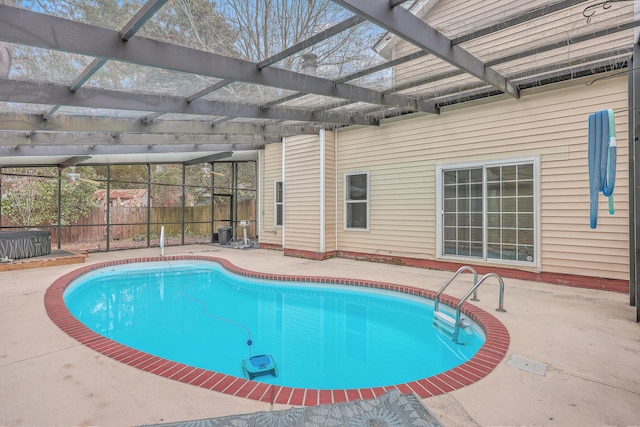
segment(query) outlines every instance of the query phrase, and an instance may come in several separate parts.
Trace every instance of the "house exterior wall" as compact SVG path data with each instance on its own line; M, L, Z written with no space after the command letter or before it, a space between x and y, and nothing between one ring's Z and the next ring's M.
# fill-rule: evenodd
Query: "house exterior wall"
M338 250L387 256L412 257L433 259L434 252L429 249L435 244L435 161L415 151L415 146L422 143L425 134L418 120L409 120L374 128L338 132L338 230ZM344 230L344 174L368 172L370 183L369 231Z
M627 85L626 76L603 79L591 85L585 85L586 80L563 83L534 90L523 91L521 98L470 102L446 109L439 115L415 114L384 121L380 127L350 127L337 130L335 142L333 132L325 132L324 156L325 174L321 177L319 136L302 136L287 138L285 148L285 251L313 254L321 252L320 180L324 178L324 254L437 267L459 263L474 265L483 268L525 272L533 279L541 274L562 276L556 283L566 281L564 276L612 279L621 292L629 274L628 247L628 168ZM535 159L538 174L537 241L536 264L530 265L439 257L437 250L437 169L452 164L517 160ZM615 215L608 215L606 198L600 197L598 225L593 231L589 226L589 182L587 160L588 115L608 107L615 110L618 147L617 172L615 195ZM369 173L370 220L368 230L346 230L344 224L344 174ZM282 171L277 156L265 153L265 167ZM262 207L266 212L273 209L273 203ZM267 182L267 188L272 193L272 182Z
M261 150L259 159L260 165L260 231L259 238L261 244L282 248L283 228L275 226L275 182L282 180L282 143L266 145L264 150Z
M468 103L437 115L429 115L386 123L378 128L347 128L338 132L338 202L343 203L343 173L366 171L370 173L371 197L369 232L340 230L338 251L423 259L436 259L436 167L448 164L538 157L540 178L539 195L539 228L540 264L534 267L518 266L518 269L626 280L629 273L628 250L628 189L627 86L626 77L605 79L587 87L583 82L538 93L524 91L520 100L510 99L473 105ZM587 122L589 113L610 107L616 111L618 150L615 215L609 216L604 196L600 198L598 227L594 230L589 229L589 187L587 161ZM337 210L342 216L342 206Z
M268 144L260 154L261 224L260 245L266 248L287 248L289 253L303 253L305 257L315 253L318 259L335 254L337 235L337 212L335 138L335 131L326 131L322 145L321 135L287 138L285 151L286 163L285 172L287 179L285 194L285 219L283 227L275 227L275 182L282 179L283 144ZM323 168L320 163L320 155L324 158ZM288 237L284 244L285 229ZM318 218L311 221L307 221L308 218ZM324 190L324 198L320 192ZM287 209L291 204L291 212Z
M285 191L284 198L285 250L315 253L320 252L320 159L320 144L318 135L303 135L286 138L284 145L285 155Z

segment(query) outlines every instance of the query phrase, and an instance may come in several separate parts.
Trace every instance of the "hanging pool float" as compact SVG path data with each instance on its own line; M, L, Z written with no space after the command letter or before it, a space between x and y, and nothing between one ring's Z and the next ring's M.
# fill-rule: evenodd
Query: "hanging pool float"
M614 115L613 110L603 110L589 115L588 128L589 132L588 139L588 162L590 189L590 228L595 229L597 225L598 205L599 193L601 192L607 197L609 197L609 210L612 215L614 213L613 204L613 194L615 183L617 149L616 144Z

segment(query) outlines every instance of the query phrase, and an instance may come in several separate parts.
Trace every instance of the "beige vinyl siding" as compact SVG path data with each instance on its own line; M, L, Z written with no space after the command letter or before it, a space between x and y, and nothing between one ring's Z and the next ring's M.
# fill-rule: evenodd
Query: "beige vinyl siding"
M540 266L541 271L623 279L628 279L628 183L627 116L627 85L625 77L602 80L592 85L578 84L568 87L558 86L553 90L523 92L520 100L510 99L485 103L479 102L444 111L439 115L416 115L410 118L389 121L377 128L348 128L338 132L338 158L339 239L340 250L431 259L436 257L435 166L441 165L483 161L512 160L535 156L539 158L540 174ZM601 197L597 230L589 229L589 192L587 158L587 119L591 112L612 107L616 112L618 151L616 190L616 215L608 215L606 198ZM366 232L343 231L344 173L370 172L370 230Z
M259 238L261 243L276 245L282 245L282 227L275 227L275 203L274 199L275 181L282 180L282 143L266 144L265 150L261 150L260 160L261 164L260 191L260 209L261 217Z
M628 279L629 270L628 247L628 149L627 87L625 77L598 82L594 85L577 87L582 98L567 102L565 123L555 128L561 129L563 137L570 141L568 159L551 159L541 164L542 198L541 221L542 258L544 271L622 279ZM589 194L587 141L588 135L587 121L589 113L611 107L616 113L617 147L618 157L616 166L615 215L609 215L607 199L601 195L599 199L598 226L594 231L589 228ZM560 102L566 98L559 94L553 100Z
M320 163L319 158L320 152L319 135L306 135L285 138L285 193L284 197L285 209L285 249L290 249L319 252L320 248Z
M341 137L339 136L339 171L338 200L342 206L338 208L339 219L339 250L348 251L423 258L429 249L428 242L435 241L435 225L429 223L429 218L435 219L435 187L430 188L429 182L435 179L435 166L433 162L426 161L396 162L392 164L371 164L354 162L352 169L344 166L344 159L346 155L341 148ZM352 230L344 230L344 173L369 172L369 193L370 225L368 231ZM403 160L412 158L409 156Z
M609 49L617 48L623 51L633 36L633 30L613 32L605 37L574 43L567 49L566 37L575 38L608 28L614 28L633 13L633 2L616 3L616 8L599 9L596 20L587 25L583 12L586 4L577 4L564 10L512 26L507 26L491 33L459 44L460 48L470 53L484 63L490 63L498 59L539 47L556 43L556 48L529 55L523 55L512 61L495 63L490 67L505 76L512 76L531 68L541 67L570 60L587 62L583 59L605 47ZM450 39L465 35L542 6L547 6L549 2L540 0L530 1L497 0L491 1L478 0L467 1L440 0L422 19ZM395 85L422 79L427 76L439 75L456 69L434 55L430 54L394 68ZM399 93L430 98L444 95L455 81L457 85L478 83L478 79L466 74L459 74L438 81L407 89ZM415 45L394 36L390 42L395 59L420 50Z
M325 252L330 252L336 249L337 216L336 183L337 183L336 176L335 136L333 131L325 131L325 172L324 176L325 190L325 200L324 207L325 223L324 227L325 233Z
M550 2L543 0L516 1L510 0L467 0L463 2L450 0L439 0L423 19L450 37L465 34L485 27L495 23L497 15L503 19L543 6Z

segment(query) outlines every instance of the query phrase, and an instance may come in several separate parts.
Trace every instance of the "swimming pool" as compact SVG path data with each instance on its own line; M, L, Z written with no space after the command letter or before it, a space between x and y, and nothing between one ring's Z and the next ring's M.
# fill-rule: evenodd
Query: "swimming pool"
M172 257L167 264L166 257L161 264L145 264L152 281L143 286L129 285L127 276L138 274L133 266L123 262L91 266L59 279L50 289L56 308L46 306L51 318L73 336L104 354L154 373L216 390L258 399L297 404L318 404L329 391L331 402L365 397L393 387L405 392L415 391L422 396L438 394L470 384L488 374L503 357L508 346L507 330L490 315L470 305L465 314L484 327L486 342L482 345L482 332L462 347L438 338L453 350L446 362L434 371L426 370L424 365L439 365L440 360L427 364L425 354L433 351L428 347L420 347L426 331L432 332L430 311L432 292L384 283L335 279L265 275L240 269L223 260L206 257ZM250 381L242 378L241 362L252 355L271 353L278 369L278 376L264 375ZM59 303L66 288L65 298L93 301L65 311ZM178 320L173 320L163 311L169 301L181 301ZM72 311L90 327L89 331L76 324L70 333L67 325L73 318ZM95 286L68 286L76 278L96 280ZM218 265L250 279L244 283L235 281ZM182 260L194 258L215 262L204 268ZM122 331L132 329L134 324L147 324L146 332L135 331L130 337ZM213 280L222 291L209 295L203 292ZM403 321L398 322L391 310L391 306L400 304ZM228 302L235 293L248 298L241 305ZM166 337L165 332L181 331L178 343ZM103 287L117 278L120 283L116 292ZM288 283L259 283L255 279L274 279ZM87 288L101 289L93 296L83 297ZM191 343L197 343L197 350L177 351ZM389 300L388 290L405 293ZM329 282L361 286L354 291L353 287L337 286ZM222 366L212 355L224 353ZM292 286L292 279L302 279L302 286ZM312 315L302 318L300 312L310 310ZM345 375L346 371L355 373L355 379ZM136 299L144 304L130 305ZM98 316L87 316L88 311Z

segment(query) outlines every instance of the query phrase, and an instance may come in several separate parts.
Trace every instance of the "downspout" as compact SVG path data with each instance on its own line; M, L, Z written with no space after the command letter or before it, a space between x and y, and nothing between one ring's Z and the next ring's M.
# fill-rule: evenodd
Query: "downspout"
M326 170L325 161L325 130L321 128L319 133L320 151L320 217L319 221L320 225L320 253L324 254L326 249L325 246L325 174Z
M57 249L61 249L61 230L62 232L61 223L61 208L62 194L61 196L62 188L62 181L61 168L59 167L57 168L58 176L57 182L58 186L58 190L57 205L58 210L57 215Z
M282 201L283 199L282 208L282 219L283 217L282 226L282 248L284 251L285 247L286 215L285 216L286 206L286 184L285 165L285 161L286 157L285 155L286 137L282 137Z
M147 248L151 248L151 164L147 162ZM182 214L182 234L184 237L184 211ZM163 245L162 239L160 239L160 244ZM182 242L184 246L184 239L183 237Z
M238 163L234 161L235 162L231 162L232 168L232 194L233 194L231 206L232 207L231 214L231 220L230 224L232 228L231 234L233 238L237 239L237 229L239 221L238 220L238 201L239 203L238 194Z
M209 182L209 192L211 195L211 243L214 243L213 238L213 234L216 233L216 174L212 173ZM211 170L213 171L216 166L215 162L211 164ZM218 235L218 241L215 243L220 243L220 235Z
M186 217L186 207L187 199L186 201L187 196L186 187L187 182L186 175L186 166L183 162L182 167L182 197L181 230L181 245L185 244L186 225L185 221ZM151 200L149 200L149 206L151 206ZM164 246L164 237L162 243ZM163 249L163 255L164 253L164 247ZM151 216L148 217L151 218ZM164 228L161 229L164 230Z
M631 66L628 67L628 153L628 165L629 171L628 175L629 183L628 181L629 225L629 253L630 285L629 290L630 306L635 306L636 300L636 253L635 230L636 226L635 217L635 160L634 162L636 145L635 138L635 115L636 115L634 98L635 94L634 89L634 70L638 65L638 58L635 57L635 53L639 50L634 45L634 55L631 59Z
M256 193L256 201L259 205L256 210L256 234L258 237L258 243L259 245L262 216L263 203L260 202L263 193L262 190L262 184L261 173L263 168L261 166L261 157L263 153L264 155L264 150L259 152L258 159L256 163L256 174L257 178Z
M640 269L638 263L640 256L639 246L640 242L640 232L638 223L640 219L640 195L637 190L640 185L640 155L639 151L640 119L638 108L640 99L640 73L638 69L640 65L640 30L636 27L634 31L634 47L630 71L629 118L629 211L630 233L629 237L630 245L630 305L636 307L636 322L640 322ZM640 6L634 1L634 20L638 20L640 16Z
M3 178L2 171L2 167L0 167L0 232L2 229L2 223L1 219L2 217L2 203L1 205L2 197L2 193L3 187L2 189Z
M634 126L632 132L629 136L629 181L629 193L633 193L633 197L629 201L633 200L633 206L629 206L630 221L633 225L630 230L629 240L630 242L630 249L634 249L630 256L630 274L633 273L630 277L630 300L631 306L636 306L636 322L640 322L640 265L637 263L640 258L640 195L638 191L640 184L640 114L638 110L640 99L640 72L639 68L640 62L640 40L636 40L634 46L633 59L631 68L633 93L631 97L632 107L629 111L629 115L633 114L633 120L630 120L630 126Z
M335 187L334 191L335 203L334 202L335 210L335 218L334 223L335 241L334 243L335 247L334 249L337 254L338 248L338 231L339 227L338 218L338 130L334 128L334 181Z
M111 213L110 204L111 182L111 164L107 164L107 177L106 200L106 217L107 215L106 222L106 251L110 251L111 224L111 219L110 215Z

